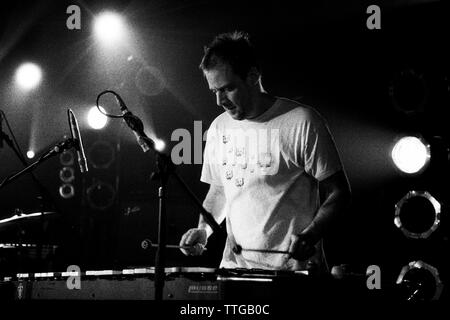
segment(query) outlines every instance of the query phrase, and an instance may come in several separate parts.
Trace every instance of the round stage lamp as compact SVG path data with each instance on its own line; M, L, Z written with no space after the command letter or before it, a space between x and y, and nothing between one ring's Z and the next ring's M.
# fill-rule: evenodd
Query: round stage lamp
M396 284L401 286L402 290L402 295L405 300L414 302L425 301L438 300L443 290L443 284L439 275L438 269L422 261L419 260L410 262L409 264L403 267L396 281Z
M115 189L110 183L99 181L97 181L90 186L87 191L87 199L89 204L91 208L98 210L105 210L109 208L113 205L116 195Z
M75 172L73 168L71 167L64 167L60 169L59 174L60 180L65 183L70 183L74 181L75 179Z
M166 147L166 145L164 141L165 140L157 139L158 138L154 139L155 145L155 149L158 151L163 152Z
M65 199L69 199L75 196L75 189L73 185L69 183L65 183L59 187L59 193L61 197Z
M38 86L41 81L42 77L42 71L40 67L36 64L29 62L23 64L17 69L16 74L16 82L19 87L25 90L30 90Z
M426 239L440 226L441 205L429 192L423 191L409 191L395 206L395 214L394 223L403 233L406 237L416 239Z
M121 16L113 12L104 12L95 18L95 23L94 28L95 34L100 41L105 44L110 45L116 45L123 37L125 32L125 28L123 20Z
M89 111L87 117L88 123L90 127L96 130L99 130L105 127L108 121L108 117L103 114L98 110L96 106L93 106ZM104 108L100 106L100 108L102 112L106 112Z
M105 169L109 168L115 159L115 151L113 146L109 141L99 140L94 142L88 151L88 159L94 168L99 169Z
M74 160L75 161L73 152L71 151L66 150L60 154L60 163L64 166L71 166L74 164Z
M399 111L407 115L416 114L424 111L428 100L429 92L429 87L424 75L419 71L413 68L409 67L394 73L389 89L389 93L393 106Z
M33 150L29 150L28 152L27 150L26 156L27 154L27 158L32 159L35 157L35 152Z
M416 174L424 170L424 168L428 165L430 158L430 148L429 144L422 139L414 136L408 136L400 139L396 142L392 150L391 155L393 161L397 168L404 173L411 174Z

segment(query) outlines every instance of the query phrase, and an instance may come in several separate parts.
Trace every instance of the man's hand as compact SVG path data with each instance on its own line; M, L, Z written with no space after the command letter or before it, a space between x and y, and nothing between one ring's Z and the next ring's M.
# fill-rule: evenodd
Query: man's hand
M302 261L306 260L315 254L315 245L314 241L312 241L311 237L306 234L301 234L297 235L291 235L291 243L289 249L290 257L297 260Z
M202 254L205 248L207 241L207 234L206 230L197 228L192 228L187 231L182 237L179 244L181 246L190 246L190 248L179 248L185 255L191 255L198 256Z

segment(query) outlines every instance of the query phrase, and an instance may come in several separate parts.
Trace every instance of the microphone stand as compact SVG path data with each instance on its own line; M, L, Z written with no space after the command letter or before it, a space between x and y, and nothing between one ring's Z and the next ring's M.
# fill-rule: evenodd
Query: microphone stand
M201 202L177 173L175 166L170 157L155 149L155 142L145 134L142 121L137 117L128 111L123 114L123 117L128 126L134 131L138 142L144 152L152 151L156 157L156 169L151 178L160 180L160 186L158 192L159 207L158 238L158 245L155 260L155 300L162 300L165 278L165 262L166 230L167 218L166 211L166 194L167 182L170 176L173 176L180 184L194 202L205 220L211 227L213 231L218 233L222 230L211 214L205 210Z
M30 175L37 188L40 195L38 197L40 204L40 210L42 214L41 219L41 224L43 227L43 213L45 209L45 204L53 204L54 208L59 212L61 212L58 207L56 203L50 193L41 183L31 171ZM13 142L9 136L0 129L0 140L6 142L9 147L13 150L19 160L23 165L26 168L28 164L18 149L14 146ZM37 253L38 258L42 261L42 255L41 257L44 232L43 228L41 230L40 240L38 244ZM0 184L0 188L12 181L15 177L9 177ZM17 177L18 178L22 173L20 173ZM24 173L28 171L22 172Z

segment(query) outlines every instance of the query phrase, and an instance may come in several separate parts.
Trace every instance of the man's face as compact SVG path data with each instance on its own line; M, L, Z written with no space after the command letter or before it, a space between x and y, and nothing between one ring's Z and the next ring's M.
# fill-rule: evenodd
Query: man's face
M217 105L225 109L225 110L233 119L238 120L249 119L252 115L252 107L250 91L251 90L251 86L234 72L228 64L222 63L209 70L205 70L204 73L210 89L216 96L216 101Z

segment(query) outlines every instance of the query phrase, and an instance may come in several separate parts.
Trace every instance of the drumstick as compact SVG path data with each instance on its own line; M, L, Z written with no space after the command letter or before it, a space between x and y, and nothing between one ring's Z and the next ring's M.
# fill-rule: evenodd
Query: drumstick
M203 246L202 250L207 250L203 245L198 243L199 244L187 246L171 245L169 244L164 246L167 248L174 249L191 249L196 248L199 246ZM141 242L141 246L143 249L147 249L149 246L153 247L157 247L160 245L156 244L153 244L150 240L146 239Z
M290 252L288 251L277 250L265 249L255 249L243 248L239 245L235 245L232 250L235 254L239 254L243 251L248 251L264 253L283 254L290 254Z

